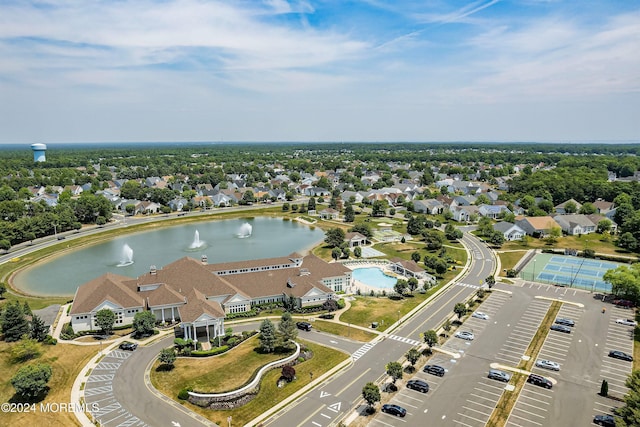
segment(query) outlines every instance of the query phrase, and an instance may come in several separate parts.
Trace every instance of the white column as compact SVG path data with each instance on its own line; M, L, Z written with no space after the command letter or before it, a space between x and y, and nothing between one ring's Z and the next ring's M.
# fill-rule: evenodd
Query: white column
M196 325L194 321L193 326L193 335L192 339L195 340L197 339Z
M174 307L171 307L172 323L175 322Z
M163 307L161 313L163 314L161 315L162 319L162 323L166 322L165 321L165 317L164 314L165 310Z
M207 340L208 343L210 341L209 324L207 319L206 324Z
M188 330L187 326L183 324L182 329L183 327L183 334L185 339L189 338L188 337Z

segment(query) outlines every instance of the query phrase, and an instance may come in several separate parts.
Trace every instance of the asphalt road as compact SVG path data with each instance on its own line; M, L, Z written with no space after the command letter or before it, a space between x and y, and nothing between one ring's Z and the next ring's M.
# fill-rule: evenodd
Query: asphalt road
M387 362L400 360L408 350L419 343L420 333L430 329L436 329L450 316L455 303L464 301L476 292L482 280L493 273L495 266L492 252L476 238L465 233L463 240L472 253L472 262L466 276L457 284L453 284L436 299L411 318L406 320L385 339L374 344L369 343L356 353L354 363L344 371L330 379L277 414L264 422L265 425L294 426L311 426L320 427L329 425L341 419L355 409L361 401L362 387L369 381L375 382L383 376Z

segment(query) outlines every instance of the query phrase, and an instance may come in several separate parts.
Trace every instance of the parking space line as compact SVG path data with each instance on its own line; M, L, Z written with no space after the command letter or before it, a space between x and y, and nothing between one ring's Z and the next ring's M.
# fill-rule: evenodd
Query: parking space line
M423 402L424 400L416 398L407 394L402 393L398 394L404 398L407 398L412 400L416 400L420 402Z
M457 414L463 417L468 418L483 424L483 426L486 422L487 421L480 420L478 419L465 414L459 413Z
M406 402L403 401L399 399L396 399L394 400L402 404L403 405L405 405L411 407L415 409L418 407L416 406L415 406Z
M517 415L512 412L510 416L511 417L515 417L521 420L538 425L538 426L542 426L542 424L526 418L521 417Z
M461 406L465 409L471 411L476 412L485 416L490 416L492 412L492 411L487 414L487 413L471 408L470 408L466 406Z
M551 403L528 396L527 392L528 393L529 393L549 399L552 399L552 396L550 396L535 392L531 390L523 390L523 392L522 396L528 399L537 401L538 402L548 405Z
M516 404L516 409L518 405L522 405L531 407L536 409L541 410L545 412L548 412L548 409L542 408L533 404L530 404L525 402L521 400L519 400L517 406Z
M453 420L453 422L461 425L465 427L474 427L461 421L455 420Z
M538 414L533 412L518 408L516 404L516 407L514 407L513 411L517 411L516 410L524 413L530 415L543 419L545 419L545 416L541 415ZM531 421L530 419L529 421Z

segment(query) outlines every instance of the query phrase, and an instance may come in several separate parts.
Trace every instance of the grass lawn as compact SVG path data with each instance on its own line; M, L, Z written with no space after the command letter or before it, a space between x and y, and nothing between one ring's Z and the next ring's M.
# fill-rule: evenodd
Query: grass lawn
M505 242L499 250L512 250L545 249L551 248L562 249L569 248L581 251L587 249L592 249L598 253L613 255L620 255L633 256L638 254L630 253L617 247L613 243L614 239L610 236L603 237L603 235L594 233L578 236L562 236L555 245L547 245L545 240L530 238L527 245L523 245L521 241L517 241Z
M413 297L406 297L400 300L395 300L385 297L373 297L357 296L351 303L351 308L340 316L341 321L369 328L372 322L379 322L378 331L385 331L390 325L398 321L398 319L408 313L414 308L438 290L441 286L436 286L423 294L415 292Z
M177 358L174 369L169 372L156 371L161 362L155 361L151 371L151 379L155 387L174 399L182 388L192 387L194 391L205 393L225 392L236 389L250 381L256 371L264 365L287 356L286 354L260 354L256 350L259 343L257 334L230 351L216 357L204 358ZM238 361L242 361L242 368L237 368Z
M315 379L320 376L350 356L344 353L301 340L298 341L305 345L314 353L314 357L302 363L295 365L296 375L296 380L280 389L276 384L281 374L281 369L275 369L267 373L263 379L257 397L247 404L239 408L231 410L211 410L198 407L187 402L179 401L185 406L219 425L226 425L227 416L232 416L234 425L244 425L256 417L272 407L306 385L311 381L311 371ZM197 375L207 375L212 371L226 370L232 375L247 372L246 359L236 358L220 363L220 356L201 360L207 363L200 366L201 371L193 373ZM169 382L160 377L172 375L172 372L157 372L152 368L152 383L163 393L175 400L177 395L175 391L189 384L177 384L169 389L163 387ZM179 365L183 360L179 359L174 370L179 369ZM231 380L237 382L243 381L233 379ZM252 352L253 346L249 345L250 348Z
M10 349L15 343L0 342L0 370L5 380L0 385L0 400L7 403L13 396L15 391L9 380L22 365L33 363L48 363L52 368L52 376L49 382L50 391L41 403L46 404L70 402L70 391L77 375L91 357L97 353L99 347L93 346L81 346L60 344L53 346L42 346L42 354L38 359L21 364L12 364L10 356ZM80 425L72 412L43 413L39 411L39 402L36 406L36 412L24 413L3 413L1 424L6 426L27 427L35 425L58 426L63 427Z
M523 251L497 252L501 262L501 267L502 271L498 272L500 276L506 276L506 272L503 270L508 270L513 268L522 257L526 254L526 250L521 250Z
M376 334L356 328L351 328L343 324L320 320L313 321L313 328L319 331L350 338L351 339L363 342L367 342L378 336Z

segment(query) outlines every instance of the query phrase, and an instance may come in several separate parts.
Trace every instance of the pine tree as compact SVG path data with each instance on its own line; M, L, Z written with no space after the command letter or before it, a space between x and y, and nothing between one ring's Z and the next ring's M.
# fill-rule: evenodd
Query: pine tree
M32 311L27 301L26 300L23 304L23 308L22 309L25 316L29 316L33 315Z
M30 334L31 338L35 339L36 341L41 342L45 339L48 334L49 330L48 326L46 326L45 322L37 315L33 315L30 327Z
M282 316L281 320L278 326L278 329L281 336L283 348L289 348L293 347L293 341L297 336L297 329L289 312L285 312Z
M8 303L5 307L0 318L0 325L4 334L5 341L12 342L20 340L22 336L29 333L29 325L22 308L17 300L15 303Z
M265 319L261 324L260 329L260 333L259 337L260 345L261 350L266 353L270 353L274 351L276 346L277 341L276 330L274 325L269 319Z

